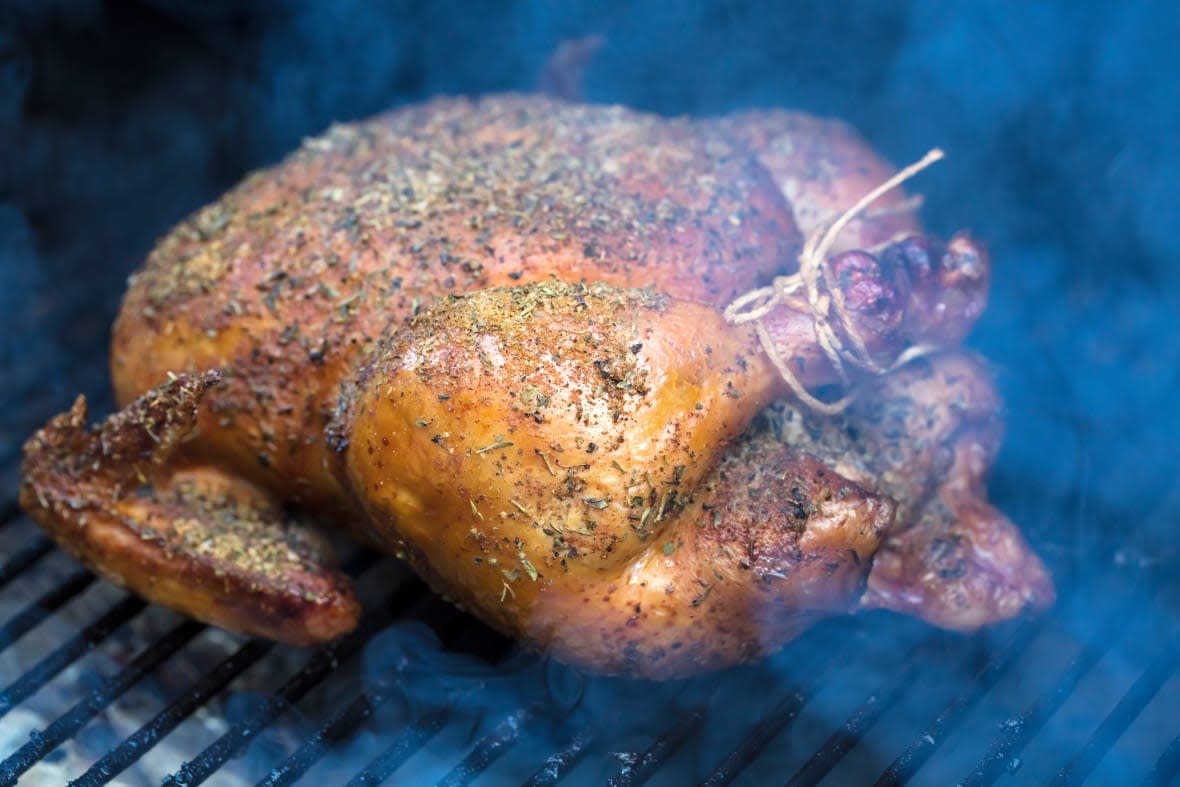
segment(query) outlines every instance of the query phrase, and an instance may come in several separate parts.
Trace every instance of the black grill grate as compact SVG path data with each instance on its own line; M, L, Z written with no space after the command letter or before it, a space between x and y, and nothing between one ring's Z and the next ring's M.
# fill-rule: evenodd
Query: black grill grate
M1013 637L1011 643L989 659L984 656L984 663L978 671L972 671L972 676L960 694L934 717L929 726L893 761L876 782L876 786L903 784L911 778L955 729L969 712L996 683L1003 675L1009 672L1029 647L1040 628L1040 622L1026 621Z
M1180 771L1180 684L1172 624L1170 588L1151 585L1146 569L1128 569L1082 585L1047 618L1022 621L970 640L884 616L830 621L766 664L662 686L576 677L572 703L549 685L539 695L519 687L558 668L508 652L508 644L432 596L393 562L362 554L347 567L376 592L363 628L336 644L305 653L228 635L175 617L116 591L61 555L10 505L0 535L8 557L0 568L0 601L7 604L0 637L7 661L0 711L10 729L29 725L32 712L42 721L0 741L0 785L65 781L84 786L117 783L131 773L146 783L278 785L321 782L372 785L401 779L442 785L505 784L835 784L1037 783L1069 785L1118 781L1169 784ZM366 663L381 656L382 633L409 620L431 627L440 639L438 671L456 673L440 704L406 690L422 674L372 673ZM119 665L74 699L69 690L96 652ZM1118 684L1108 703L1066 713L1089 681ZM110 726L113 715L129 717L132 725L98 749L87 731ZM138 689L157 698L153 710L124 700ZM463 707L473 689L495 698ZM1071 732L1046 743L1064 717ZM59 620L48 646L41 624ZM231 708L240 696L249 698L245 712ZM201 728L212 717L216 734Z
M53 544L49 539L42 536L37 536L12 553L0 568L0 588L4 587L10 581L49 553L53 548ZM17 510L14 505L10 514L4 517L5 521L16 516Z
M89 649L98 645L117 628L144 609L146 603L136 597L126 597L76 636L67 641L5 688L0 693L0 717L50 681L55 676L79 658Z
M0 784L323 784L735 785L1172 784L1180 777L1179 585L1176 373L1174 249L1177 111L1173 4L1051 3L1030 14L1006 14L987 4L882 4L780 3L574 4L572 14L532 3L200 3L184 0L100 3L61 0L0 11L0 130L15 153L0 168L0 700ZM662 686L584 678L512 651L511 645L438 600L391 559L355 566L369 613L365 630L330 649L299 651L225 634L148 605L78 569L16 507L20 440L85 390L96 415L111 411L106 346L122 279L169 225L328 124L445 92L527 89L562 36L602 33L607 43L586 69L586 96L673 115L718 113L751 106L797 106L852 121L891 159L904 160L926 143L952 152L942 172L922 180L926 218L946 233L965 223L991 244L997 271L989 311L970 343L995 360L1012 427L994 477L1000 505L1029 530L1067 591L1052 613L964 639L884 614L828 621L764 664ZM1146 550L1145 560L1116 550L1133 543Z
M264 656L270 650L271 644L256 640L244 645L220 663L188 692L172 703L90 768L76 782L77 786L106 784L129 767L202 704L222 689L243 671Z
M1064 766L1052 783L1050 787L1063 787L1082 784L1115 742L1119 739L1176 670L1176 656L1169 645L1169 651L1161 654L1148 666L1075 757Z
M44 619L46 614L52 614L78 595L95 581L95 577L87 571L81 570L73 573L62 582L41 595L22 610L0 626L0 651L8 647Z
M1002 723L999 733L980 762L962 782L965 787L983 787L994 783L1004 771L1018 766L1020 753L1032 737L1038 733L1049 719L1074 693L1079 683L1094 667L1114 639L1120 619L1112 615L1104 623L1098 636L1091 642L1085 644L1079 653L1056 679L1051 681L1049 690L1030 704L1021 714Z
M204 626L192 621L184 621L171 630L168 634L143 651L115 676L90 692L85 698L43 730L30 733L30 741L0 764L0 785L16 784L21 775L64 742L70 739L90 720L134 685L147 676L198 634Z

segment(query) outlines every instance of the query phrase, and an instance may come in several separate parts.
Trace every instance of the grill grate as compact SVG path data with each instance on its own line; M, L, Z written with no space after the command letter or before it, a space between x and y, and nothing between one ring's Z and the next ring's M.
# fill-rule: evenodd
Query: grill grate
M645 783L670 757L704 721L705 716L702 710L694 709L679 718L675 724L656 739L648 749L640 754L622 753L616 755L622 765L609 782L610 787L629 787L633 785Z
M92 647L98 645L116 629L144 609L146 604L138 598L128 596L111 608L108 612L35 665L14 682L0 692L0 717L38 690Z
M363 785L376 785L384 782L416 752L441 731L450 716L445 709L438 709L426 714L395 737L394 741L372 761L352 780L348 783L349 787L359 787Z
M1020 764L1019 755L1031 738L1039 732L1047 721L1073 694L1080 682L1106 652L1114 638L1120 620L1116 615L1105 621L1101 634L1085 646L1066 668L1058 680L1044 696L1035 701L1021 714L1004 722L998 735L981 761L962 783L966 787L981 787L994 783L1005 770L1015 770Z
M52 723L44 731L31 733L29 742L0 764L0 785L14 785L22 774L68 739L72 738L89 720L178 651L204 628L203 624L185 620L171 630L167 635L145 650L113 678L89 693L86 698Z
M163 784L177 787L201 784L228 760L242 752L256 736L321 682L338 666L339 662L354 654L375 632L378 625L391 623L392 617L388 609L400 607L421 596L426 591L419 583L413 583L399 589L383 610L384 614L370 616L358 630L338 641L318 649L304 667L287 681L260 707L244 721L239 722L191 762L186 764L165 780Z
M539 712L539 708L533 706L515 712L498 725L492 732L478 741L467 756L438 783L438 787L466 787L492 765L505 751L519 740L523 726L529 723Z
M29 568L52 551L54 545L49 539L39 535L11 554L8 559L0 567L0 589L14 578ZM5 521L14 517L18 509L13 508L13 517L5 517Z
M1172 783L1180 771L1180 734L1170 742L1152 770L1148 773L1143 782L1144 787L1159 785L1163 787Z
M1002 676L1008 673L1027 650L1040 629L1040 622L1026 621L1013 637L1010 645L1003 649L999 657L989 660L977 671L962 692L934 718L928 727L889 766L876 782L876 787L904 784L914 775L964 719L969 712L998 681Z
M1121 737L1176 670L1176 655L1171 652L1165 652L1157 657L1145 670L1133 686L1105 719L1083 748L1061 771L1052 783L1050 787L1063 787L1082 784L1115 742Z
M866 732L874 726L882 715L898 703L931 657L928 646L920 644L911 650L901 670L888 690L884 692L875 692L867 696L862 704L849 717L845 723L826 740L794 775L788 783L788 787L818 784L844 756L854 748ZM978 650L972 657L980 658Z
M548 758L537 772L526 782L524 787L545 787L556 784L561 781L578 762L584 757L595 740L592 733L581 733L576 735L567 742L556 752Z
M73 573L62 583L47 591L2 625L0 625L0 651L4 650L43 620L46 614L52 614L78 595L95 581L95 577L88 571L82 570Z
M835 660L824 664L813 658L800 672L812 676L809 680L797 687L788 687L785 698L748 733L738 748L731 752L722 762L702 783L702 787L718 787L731 783L783 729L793 721L823 682L839 665ZM851 655L845 650L839 657L839 663L846 662Z
M146 752L242 672L261 658L271 649L271 643L255 640L244 645L220 663L191 689L96 763L74 783L79 787L90 787L107 783L134 763Z
M825 624L767 664L644 690L651 698L640 703L633 683L600 679L583 681L581 704L612 709L608 717L565 712L525 691L507 695L516 699L474 712L452 703L408 702L398 674L365 679L364 657L391 624L417 620L439 632L444 672L452 652L482 651L466 658L482 668L456 677L483 686L523 672L544 683L548 666L535 659L515 664L505 642L430 595L422 583L364 553L346 566L364 586L399 577L353 635L305 655L258 640L235 639L193 621L177 620L155 633L144 621L149 607L136 598L119 594L19 671L0 692L0 717L36 707L46 720L0 752L0 786L69 764L74 785L107 785L132 772L148 782L191 786L207 781L274 786L304 783L380 784L399 774L450 787L473 784L722 784L788 780L791 786L859 782L937 784L947 773L969 785L994 784L1031 767L1022 760L1046 756L1035 744L1080 690L1112 658L1129 669L1127 683L1109 707L1095 707L1078 743L1037 768L1057 785L1077 785L1122 772L1119 748L1150 749L1133 780L1168 785L1180 772L1180 716L1170 711L1180 694L1172 632L1145 645L1134 629L1156 630L1172 600L1145 581L1145 572L1106 579L1106 603L1098 610L1084 585L1050 617L1019 622L992 637L960 638L882 616ZM0 598L14 610L0 625L0 648L9 659L23 655L25 641L45 639L38 624L75 614L97 591L114 592L63 556L8 504L0 534L11 547L0 569ZM80 734L121 707L122 698L146 682L151 695L176 663L200 648L220 655L191 682L165 690L169 697L101 752L77 752ZM54 688L74 680L94 652L107 652L122 665L73 703L53 703ZM241 695L262 698L210 736L179 735ZM930 678L932 667L945 673L932 700L914 687ZM1071 624L1080 609L1099 622L1079 635ZM1047 642L1065 654L1038 669ZM279 683L279 670L301 656L304 661ZM896 726L891 755L878 739ZM1031 687L1017 685L1038 672L1042 677Z

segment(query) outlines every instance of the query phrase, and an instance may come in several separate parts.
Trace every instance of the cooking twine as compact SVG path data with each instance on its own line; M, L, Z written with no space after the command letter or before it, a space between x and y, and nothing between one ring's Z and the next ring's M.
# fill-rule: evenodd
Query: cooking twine
M752 322L763 349L794 395L810 409L826 415L839 414L853 401L854 394L850 392L834 402L825 402L807 391L774 344L764 321L780 304L792 301L798 302L800 290L805 295L807 307L813 315L818 343L846 385L849 381L846 363L879 375L885 374L937 348L932 345L914 345L902 352L892 364L882 366L873 360L861 335L856 329L846 305L843 291L836 287L821 287L821 283L831 280L827 254L842 230L885 193L907 181L945 156L938 148L931 150L920 160L904 168L860 198L856 203L823 226L807 239L800 254L798 273L776 277L771 285L753 290L738 297L725 308L724 315L729 324L738 325ZM879 215L914 209L920 204L920 198L914 198L882 211ZM833 326L833 311L835 317L852 346L847 345Z

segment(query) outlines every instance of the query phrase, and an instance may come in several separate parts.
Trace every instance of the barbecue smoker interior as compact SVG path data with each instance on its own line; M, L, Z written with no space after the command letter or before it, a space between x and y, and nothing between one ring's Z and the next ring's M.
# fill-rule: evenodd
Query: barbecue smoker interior
M393 8L373 3L58 2L8 4L0 14L0 133L9 155L0 179L0 784L343 784L347 783L538 784L1175 784L1180 771L1177 611L1180 408L1175 407L1180 343L1172 342L1180 288L1174 250L1177 169L1174 41L1180 7L1057 2L1018 11L979 3L622 3L554 10L524 1L484 8L457 0ZM147 604L90 575L57 549L17 508L19 442L84 391L96 415L112 412L105 348L125 279L167 227L330 124L441 94L528 91L562 39L602 32L602 38L565 48L565 63L584 62L583 97L673 115L707 116L758 106L792 106L849 120L894 162L912 160L931 144L946 147L949 159L922 178L923 216L942 235L964 223L989 245L995 267L991 304L967 344L990 358L1010 428L989 484L991 499L1024 528L1060 587L1053 611L966 637L879 612L820 624L768 661L694 679L657 684L587 677L528 656L433 595L394 561L345 553L343 566L375 613L356 635L327 648L295 649L228 635Z

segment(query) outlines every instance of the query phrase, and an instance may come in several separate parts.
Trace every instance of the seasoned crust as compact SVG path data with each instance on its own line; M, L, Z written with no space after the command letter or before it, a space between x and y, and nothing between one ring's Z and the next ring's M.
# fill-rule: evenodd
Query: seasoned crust
M566 574L620 569L644 548L641 543L668 526L677 507L675 489L690 493L776 387L749 332L731 332L715 309L640 290L554 281L447 298L391 339L348 389L340 411L339 471L343 485L355 491L378 538L417 557L417 566L505 627L528 610L538 583L564 580Z
M784 448L763 425L740 438L698 488L689 493L673 524L622 572L579 578L541 594L528 622L528 639L562 659L608 673L658 679L676 678L749 661L774 652L822 617L854 610L863 590L875 550L893 522L893 502L852 483L814 459Z
M398 110L359 124L335 127L272 169L258 173L169 233L133 278L114 332L111 367L120 404L163 382L167 373L224 368L228 379L202 410L199 450L262 484L291 487L294 499L332 511L348 505L347 497L323 470L326 458L319 438L337 398L336 385L388 324L401 322L442 295L550 278L600 280L620 286L655 286L670 295L720 306L794 262L802 242L788 207L773 180L749 151L716 135L703 135L687 120L672 121L618 107L587 106L508 94L481 99L441 99Z
M941 627L968 631L990 622L1010 618L1027 608L1044 608L1055 602L1054 586L1045 568L1014 524L987 502L985 480L999 447L1002 430L999 399L985 365L974 355L961 351L948 351L916 361L883 378L865 382L858 401L843 415L829 419L817 418L783 401L765 414L780 440L821 459L838 472L897 502L897 526L878 550L862 604L863 608L886 608L915 615Z
M749 331L730 330L715 309L644 291L553 281L450 297L394 335L348 389L338 418L341 480L358 494L377 537L404 553L437 590L462 602L484 620L535 647L596 670L666 677L733 663L778 647L816 613L850 609L859 598L877 543L892 521L893 505L765 438L730 444L781 388ZM630 623L635 603L650 611L653 622L636 631ZM700 583L715 584L709 565L730 576L713 599Z
M794 218L804 237L810 237L861 197L894 174L894 168L874 152L854 129L841 121L776 109L745 111L705 121L701 124L751 149L771 174L792 208ZM908 198L899 188L880 197L868 214L854 219L840 236L832 249L832 254L851 249L873 249L900 235L920 232L915 209L902 209Z
M287 516L271 494L211 467L175 467L175 451L191 433L198 402L219 377L211 374L195 378L182 377L145 395L95 429L87 428L87 408L83 398L31 438L25 445L21 502L26 511L71 554L106 578L176 610L233 631L270 637L294 644L309 644L337 637L355 626L360 610L347 578L332 569L333 557L325 542L307 524Z

